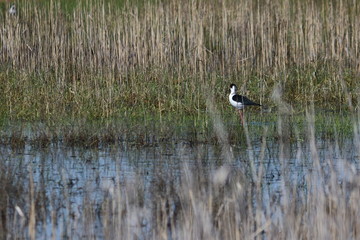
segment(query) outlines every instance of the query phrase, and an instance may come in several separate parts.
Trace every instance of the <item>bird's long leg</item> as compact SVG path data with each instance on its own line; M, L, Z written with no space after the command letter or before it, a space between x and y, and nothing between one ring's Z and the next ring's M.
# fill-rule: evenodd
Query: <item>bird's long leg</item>
M244 124L243 111L239 109L238 111L239 113L240 119L243 126Z

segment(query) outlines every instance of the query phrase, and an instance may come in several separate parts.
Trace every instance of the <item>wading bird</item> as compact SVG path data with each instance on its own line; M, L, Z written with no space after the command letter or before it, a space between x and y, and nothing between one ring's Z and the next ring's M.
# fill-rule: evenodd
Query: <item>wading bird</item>
M237 95L236 92L237 88L235 84L231 84L230 87L230 91L229 98L230 104L238 110L242 124L244 125L243 112L242 110L247 106L261 106L261 105L252 101L246 97L245 96Z
M16 8L15 4L12 4L9 10L9 15L13 15L12 16L16 15Z

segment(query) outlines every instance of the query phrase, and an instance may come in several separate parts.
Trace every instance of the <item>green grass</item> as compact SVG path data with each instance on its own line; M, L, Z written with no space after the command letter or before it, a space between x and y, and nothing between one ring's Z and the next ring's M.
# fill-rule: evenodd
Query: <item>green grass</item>
M229 1L223 4L205 2L171 1L165 3L157 2L145 2L134 4L111 1L104 2L96 1L74 3L69 1L52 2L48 4L20 1L18 5L18 15L14 17L8 16L4 10L0 15L5 24L0 34L0 123L4 126L9 122L44 124L59 129L80 123L100 125L87 129L101 139L101 134L96 132L102 124L113 121L134 133L169 132L168 135L180 135L176 132L185 125L188 132L194 132L199 128L208 134L204 139L212 139L209 98L215 108L218 116L230 118L235 123L237 115L228 103L228 86L235 82L240 88L239 92L271 109L273 114L260 114L258 122L276 122L277 115L291 115L291 120L297 128L301 128L305 112L313 104L320 110L350 115L357 111L359 95L359 79L356 47L360 39L354 33L360 16L358 6L345 2L339 5L320 2L315 5L307 3L272 1L267 8L244 1ZM318 113L319 134L331 136L336 132L349 135L349 125L337 120L327 121ZM86 130L69 130L69 139L73 139L71 132L82 131L89 136ZM328 15L329 10L338 17L332 18ZM53 137L60 138L54 129ZM230 135L235 143L237 138ZM236 126L238 133L242 127Z
M228 101L228 85L232 82L240 84L246 80L208 76L206 81L195 77L179 78L168 73L152 71L130 75L126 81L122 82L107 79L102 76L90 75L83 81L76 81L59 88L52 74L28 74L12 71L5 74L0 74L0 88L3 93L0 97L1 102L0 111L2 118L18 120L44 120L78 118L94 120L109 118L127 118L135 116L141 116L145 113L161 116L173 115L196 116L206 111L206 98L212 98L221 112L230 112ZM340 89L332 88L331 83L324 83L328 79L326 75L321 79L315 79L321 87L310 81L303 81L308 85L299 85L289 79L307 78L311 73L302 71L301 75L298 71L293 70L290 74L284 76L284 81L279 80L283 92L282 100L293 106L294 110L302 112L313 100L317 107L325 110L340 111L350 110L346 97L350 96L351 102L356 103L355 73L348 73L343 80L348 89L347 95ZM256 76L250 77L251 81L246 85L247 89L242 92L247 96L275 110L277 106L271 97L276 82L275 78L265 80L273 83L265 89L258 88L257 81L263 81ZM323 71L318 74L327 74Z
M233 111L226 111L215 116L209 112L201 112L198 116L174 115L167 115L161 116L145 112L141 115L128 116L124 118L113 118L94 120L87 120L77 119L36 121L29 122L4 120L0 126L0 143L11 147L15 149L24 148L27 143L36 147L46 148L54 144L60 143L69 146L76 146L90 148L99 148L119 144L124 144L141 147L170 143L187 142L191 144L223 144L224 140L228 144L246 146L246 133L252 141L260 141L265 132L269 141L276 141L285 138L287 142L305 141L307 137L306 132L308 119L304 113L287 114L271 113L261 113L256 109L246 111L247 132L241 124L237 112L231 109ZM317 139L325 139L330 140L351 138L353 132L352 115L346 112L341 113L319 110L315 115L314 125L316 130L315 135ZM227 135L219 137L218 127L213 121L214 116L220 121L224 122L224 128L228 130Z
M311 102L324 109L338 110L348 106L357 107L359 95L359 80L356 51L359 40L354 33L359 16L359 6L345 2L339 5L320 2L316 5L305 3L273 1L266 7L241 1L229 1L223 5L204 2L171 1L166 3L141 1L135 4L124 4L120 1L95 1L74 3L70 1L51 2L43 5L35 1L27 2L19 1L18 6L19 16L9 17L4 10L0 15L4 23L4 30L0 32L0 64L1 118L16 120L42 120L78 118L95 120L116 117L141 116L145 112L160 116L175 114L179 115L196 116L206 109L206 98L211 97L216 101L221 112L227 111L227 92L229 83L237 83L241 88L241 93L269 106L276 106L271 96L275 87L281 86L283 100L294 107L296 111L302 111ZM335 19L328 15L328 11L338 15Z
M51 214L52 237L79 237L83 233L76 231L92 229L101 222L104 237L110 239L116 236L162 239L172 234L173 239L237 239L252 238L285 239L292 238L323 239L358 238L359 188L358 172L341 153L346 150L341 144L353 139L355 155L359 144L359 68L358 64L360 5L355 1L255 1L138 1L133 4L122 1L63 1L18 1L18 15L14 17L6 15L7 4L0 3L0 137L0 144L4 154L0 161L0 237L36 238L36 231L49 222L46 213ZM199 146L196 162L206 162L201 149L204 143L214 146L222 166L210 170L201 164L192 170L185 164L178 181L159 175L160 166L154 167L151 206L144 205L144 182L137 180L130 183L117 182L102 191L103 202L96 206L91 203L92 188L77 188L75 192L84 191L83 206L76 215L62 216L63 210L72 215L70 187L65 174L58 183L59 196L55 190L47 200L42 179L34 181L31 166L22 166L37 155L21 155L26 149L50 151L50 160L62 162L62 146L94 149L91 159L96 160L101 149L124 149L152 147L156 152L158 146L173 147L178 142L193 150ZM258 108L246 109L247 126L241 127L237 113L228 103L228 86L235 82L240 88L240 93L268 107L271 112L265 113ZM309 173L299 182L289 181L286 155L292 151L291 143L298 146L295 162ZM282 180L279 201L262 180L270 164L276 164ZM134 215L141 226L143 209L149 213L150 233L134 228ZM325 159L319 159L322 146L329 151ZM121 162L122 153L116 152L113 159ZM244 168L233 170L233 163L240 163ZM86 237L97 237L95 232L86 232ZM265 191L269 191L269 201L263 199ZM260 148L259 154L254 154L253 147ZM264 154L269 154L269 163L265 162ZM63 228L65 232L57 234L57 228ZM116 178L122 181L123 171ZM41 179L47 173L40 172ZM12 161L15 155L19 161Z

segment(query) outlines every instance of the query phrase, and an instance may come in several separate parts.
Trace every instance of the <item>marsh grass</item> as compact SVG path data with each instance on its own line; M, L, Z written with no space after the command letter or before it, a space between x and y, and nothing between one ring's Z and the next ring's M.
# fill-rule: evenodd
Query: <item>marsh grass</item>
M359 185L358 162L360 140L358 107L359 91L359 4L355 1L215 1L178 1L143 3L139 6L128 4L116 8L112 1L77 2L67 6L65 2L51 1L42 5L37 1L19 1L17 16L9 16L3 11L0 15L2 26L0 30L0 117L1 128L0 181L0 238L98 238L113 239L120 236L126 239L233 239L256 238L279 239L359 239ZM77 179L62 169L57 183L46 181L45 154L41 156L39 164L31 155L14 162L15 157L30 148L50 153L52 162L60 161L55 147L79 147L96 151L114 145L117 149L158 148L163 144L170 150L177 143L184 144L181 173L166 172L158 166L152 170L150 184L140 171L134 178L126 179L121 173L113 179L102 179L99 173L95 181L102 194L94 196L94 189L89 185L77 188ZM241 84L241 93L271 107L272 113L261 113L257 110L246 110L247 124L243 127L227 103L226 90L231 82ZM186 152L190 149L200 149L200 144L214 144L220 153L219 165L204 167L206 153L199 151L195 165L186 164ZM348 142L344 138L354 143L353 158L347 159ZM297 164L299 173L293 176L288 171L290 164ZM271 164L277 165L276 175L267 176ZM74 208L73 196L81 197L81 207ZM292 144L297 146L294 159L289 159ZM268 186L273 179L278 179L276 191ZM54 188L52 193L44 192L47 185ZM324 156L319 153L324 147L328 153ZM323 107L335 112L324 112ZM265 154L271 155L267 162ZM255 146L260 149L255 155ZM26 124L22 120L34 121Z
M20 150L29 145L35 148L48 148L58 144L73 147L81 147L97 149L120 144L129 144L136 147L151 147L168 143L186 142L191 145L204 144L212 144L219 145L223 144L226 137L226 144L239 144L245 147L247 142L243 140L246 136L236 111L228 114L221 114L218 109L216 114L208 112L195 117L171 116L167 115L162 117L150 114L130 119L112 119L95 121L91 120L73 120L61 121L29 122L25 124L20 121L10 122L5 120L0 129L0 145ZM278 112L262 114L255 109L245 111L248 133L254 141L260 141L265 127L267 131L266 138L270 141L278 141L281 137L280 130L287 132L287 141L295 142L299 139L307 140L307 136L305 132L307 119L305 113L283 114ZM326 140L345 139L353 136L353 115L347 112L341 113L318 110L315 117L316 138ZM223 127L231 129L226 136L219 137L217 133L219 126L213 124L213 120L208 119L225 119ZM277 120L280 116L284 119L281 126Z
M202 96L204 91L221 103L218 107L222 111L230 111L224 96L229 84L234 82L241 86L241 92L255 100L271 106L269 96L276 85L282 85L285 100L296 107L303 108L311 93L318 106L334 109L342 108L348 99L357 107L359 74L359 3L349 1L332 2L292 1L262 1L258 2L236 1L217 2L187 1L148 2L137 5L128 3L120 7L112 1L95 1L71 3L64 1L51 1L45 4L35 1L19 1L17 16L8 16L4 10L0 15L3 26L0 32L0 82L1 100L0 113L4 118L33 120L68 118L72 117L98 119L112 117L128 118L135 115L140 116L145 112L163 116L169 114L191 115L195 116L206 109L206 102ZM343 95L345 87L349 92L350 100Z

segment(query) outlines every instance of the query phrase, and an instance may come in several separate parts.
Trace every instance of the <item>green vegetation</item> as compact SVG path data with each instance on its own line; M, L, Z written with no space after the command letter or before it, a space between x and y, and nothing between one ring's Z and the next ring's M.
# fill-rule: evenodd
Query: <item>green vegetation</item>
M144 112L160 116L175 115L197 116L206 110L205 98L212 97L221 112L231 112L226 96L228 85L233 82L241 86L241 92L258 101L271 106L275 105L271 97L274 87L281 85L283 99L300 111L312 101L319 107L329 109L347 108L350 101L355 108L359 95L358 53L359 37L358 23L360 16L359 4L348 1L334 2L324 2L272 1L259 4L245 1L198 1L142 2L142 6L112 1L91 1L87 2L53 1L43 4L37 1L18 2L18 16L8 16L4 10L0 16L3 25L0 34L0 117L15 120L88 119L123 118L144 116Z
M130 146L141 147L148 147L161 145L165 143L172 143L187 142L191 145L204 144L223 145L224 137L218 135L218 125L213 121L222 122L229 131L225 138L226 143L246 147L245 137L247 133L253 141L258 141L265 136L270 142L279 140L284 135L287 142L307 141L306 131L307 117L302 113L290 114L268 113L259 113L257 109L245 113L247 121L248 132L245 132L236 113L222 114L212 112L202 113L198 117L176 116L167 115L161 118L157 115L148 114L138 117L133 117L119 120L115 119L99 120L79 120L73 119L65 121L53 120L55 121L33 122L25 123L21 121L4 121L1 126L0 135L0 144L9 146L15 150L24 149L26 144L36 147L47 148L59 142L67 146L74 146L98 149L109 146L125 143ZM354 120L350 113L327 112L319 110L315 116L316 137L329 140L345 139L353 136Z
M219 1L182 0L158 1L96 1L17 1L18 15L7 15L8 4L0 3L0 209L0 238L98 238L113 239L120 236L126 239L235 239L254 238L277 239L359 239L359 142L359 92L360 4L356 1L296 1L292 0L256 1L237 0ZM227 95L229 83L237 83L242 93L269 108L245 109L247 124L241 126L236 112L228 103ZM159 162L150 163L147 155L138 161L154 167L136 169L140 175L128 180L128 166L122 169L123 154L137 148L143 150L147 147L161 154ZM100 159L108 156L116 165L115 170L106 165L106 174L116 170L115 175L102 176ZM178 152L182 170L176 169L166 158ZM72 163L81 165L80 172L74 167L65 169L68 154ZM194 153L194 167L189 164L185 151ZM208 142L218 156L212 163ZM78 183L81 174L87 182Z

